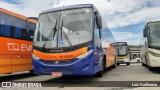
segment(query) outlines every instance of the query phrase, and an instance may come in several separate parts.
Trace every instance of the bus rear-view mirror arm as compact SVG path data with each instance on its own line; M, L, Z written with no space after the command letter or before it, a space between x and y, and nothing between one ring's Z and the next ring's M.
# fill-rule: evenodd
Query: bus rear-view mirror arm
M98 15L98 12L95 12L96 20L96 24L98 29L102 29L102 21L101 16Z

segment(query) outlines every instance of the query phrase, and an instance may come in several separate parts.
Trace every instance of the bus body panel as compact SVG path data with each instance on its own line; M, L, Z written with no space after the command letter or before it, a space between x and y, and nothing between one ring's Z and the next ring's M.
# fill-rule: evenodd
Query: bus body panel
M159 67L160 65L160 51L155 49L148 48L148 52L149 50L148 55L149 59L148 63L149 61L148 65L152 67Z
M11 66L11 55L0 55L0 74L9 73L11 73L12 68L11 70L12 67Z
M112 44L116 42L116 41L111 31L108 27L104 20L102 18L102 26L103 26L101 30L102 37L101 40L102 44L102 48L104 52L105 58L105 68L107 68L111 66L115 65L116 61L116 49Z
M0 56L2 56L1 61L0 59L0 63L2 66L6 66L0 69L1 73L1 74L6 73L16 72L21 71L32 70L32 61L31 56L32 50L32 46L30 41L27 41L14 39L2 37L0 37L0 41L4 43L1 43L0 46ZM4 56L5 54L6 59L2 57L4 57ZM6 70L4 69L5 67L6 69Z
M12 72L16 72L23 71L32 70L32 61L30 53L29 55L25 54L27 55L12 55Z
M20 40L9 38L4 37L0 37L0 41L4 43L1 43L0 46L0 54L21 54L19 55L23 54L21 55L26 54L31 56L32 50L32 42L30 41Z
M140 50L140 54L141 60L143 64L147 64L146 61L146 57L148 52L147 51L147 46L148 48L147 43L147 39L146 38L142 38L140 44L140 48L141 46Z
M0 11L0 43L1 41L0 48L0 74L11 73L15 72L24 71L32 70L32 61L31 57L32 51L32 44L31 40L32 40L31 36L33 35L33 30L35 29L31 26L33 26L35 22L34 20L28 20L29 25L30 25L27 32L26 31L26 18L28 18L24 16L7 10L1 8Z
M62 72L63 76L71 76L86 75L93 75L94 73L93 71L94 67L93 69L94 65L93 60L94 60L93 56L93 52L92 54L87 57L87 58L80 60L73 60L69 61L72 62L67 64L67 62L63 64L64 61L59 61L56 66L55 62L56 64L56 61L48 61L50 62L39 60L35 60L33 57L32 60L34 62L32 62L34 66L33 65L33 70L35 74L45 75L43 74L51 75L53 71L54 72Z
M106 68L111 66L115 64L116 62L116 48L111 45L107 48L106 53Z
M117 59L117 63L130 63L129 55L125 56L118 56Z

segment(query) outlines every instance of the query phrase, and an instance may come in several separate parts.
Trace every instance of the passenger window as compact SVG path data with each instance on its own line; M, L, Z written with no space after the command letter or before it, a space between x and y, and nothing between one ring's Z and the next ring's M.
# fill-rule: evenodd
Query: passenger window
M21 38L22 36L22 32L21 28L17 27L16 26L14 37L17 38Z
M0 34L2 36L10 37L10 26L8 25L1 25L1 28L0 31L1 29Z
M22 39L25 39L26 41L27 37L27 33L26 29L21 29L22 33L21 32Z
M5 15L2 14L4 13L0 13L0 19L1 17L0 22L0 35L3 36L9 37L10 35L10 27L8 23L10 23L10 22L7 16ZM3 15L3 19L2 17Z
M15 31L15 27L14 26L10 26L11 30L10 28L10 37L14 38Z

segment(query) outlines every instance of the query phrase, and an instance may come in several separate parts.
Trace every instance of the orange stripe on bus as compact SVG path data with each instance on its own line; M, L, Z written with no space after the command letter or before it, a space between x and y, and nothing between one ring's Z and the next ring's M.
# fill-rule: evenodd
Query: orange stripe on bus
M0 56L0 60L5 59L7 60L14 59L12 60L17 59L23 59L21 58L26 59L32 58L31 57L31 55L27 54L29 55L25 57L23 54L23 56L17 55L16 56L12 55L13 56L11 57L8 56L12 56L10 55L7 56L9 57L4 57ZM21 57L18 57L19 56Z
M12 64L12 66L21 66L32 65L32 63L28 63L24 64Z
M9 11L5 9L1 8L0 11L1 12L14 16L22 19L26 20L27 17L13 12ZM34 23L37 21L35 20L27 20Z
M33 54L44 60L70 60L88 51L88 47L85 47L71 52L63 53L44 53L34 50L33 49Z
M9 67L13 66L11 67L19 66L23 66L32 65L32 63L28 63L24 64L11 64L13 65L9 64L0 65L0 68Z
M9 67L11 67L11 64L3 64L5 65L0 65L0 68Z

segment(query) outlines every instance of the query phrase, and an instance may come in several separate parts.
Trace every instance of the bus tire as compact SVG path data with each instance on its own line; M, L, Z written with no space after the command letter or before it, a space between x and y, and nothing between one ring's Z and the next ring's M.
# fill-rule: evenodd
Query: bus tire
M101 71L98 72L94 75L97 77L103 77L103 72L105 68L104 66L105 64L105 60L106 60L104 56L101 67L102 68Z
M147 66L149 70L149 71L153 71L153 67Z
M142 62L142 66L145 66L144 62L143 64Z
M31 70L29 71L31 75L35 75L33 71L34 70Z
M127 63L127 65L130 65L130 63Z
M114 68L116 68L117 64L116 63L116 59L115 57L115 61L113 67Z
M98 77L103 77L103 71L99 71L98 74L97 72L95 76Z
M118 66L121 64L117 63L115 64Z

